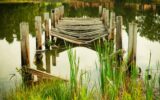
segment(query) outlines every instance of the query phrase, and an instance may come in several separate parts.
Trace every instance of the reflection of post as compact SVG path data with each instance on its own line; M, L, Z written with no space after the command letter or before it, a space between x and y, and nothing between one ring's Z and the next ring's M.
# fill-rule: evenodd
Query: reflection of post
M116 21L116 25L117 23L116 28L116 50L117 52L122 49L122 35L121 37L122 33L122 16L117 16ZM119 63L119 66L120 64L123 59L122 60L122 55L120 54L117 55L117 59Z
M135 64L136 66L136 55L137 41L137 24L133 22L131 23L129 23L129 32L128 45L128 64L130 65L131 64Z
M50 51L46 51L45 53L46 57L46 72L50 73L50 66L51 68L50 63Z
M22 22L21 24L20 22L20 27L21 41L21 58L22 72L22 77L24 78L22 78L25 85L29 85L29 83L32 79L32 75L25 70L27 69L25 68L30 67L30 63L29 48L29 26L27 22Z
M54 48L52 51L52 65L55 66L56 66L56 50Z
M45 45L46 49L50 49L49 43L50 39L49 30L49 13L44 13L44 17L45 25Z

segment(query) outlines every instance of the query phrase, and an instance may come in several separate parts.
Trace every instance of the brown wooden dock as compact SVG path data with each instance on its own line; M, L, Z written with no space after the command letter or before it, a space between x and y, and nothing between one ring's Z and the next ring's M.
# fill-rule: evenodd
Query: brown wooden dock
M62 18L56 26L55 28L52 27L51 31L51 35L58 38L65 40L65 41L77 44L88 44L100 38L105 37L108 35L108 32L104 25L100 19L101 18Z

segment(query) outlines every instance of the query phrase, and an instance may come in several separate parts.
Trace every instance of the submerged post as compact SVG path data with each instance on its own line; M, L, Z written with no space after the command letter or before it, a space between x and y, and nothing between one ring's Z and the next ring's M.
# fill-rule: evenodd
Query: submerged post
M35 19L35 25L36 39L36 50L42 50L42 36L41 38L42 33L42 29L41 20L41 16L36 16Z
M45 14L44 12L44 16L45 26L45 47L46 49L50 49L49 42L50 42L50 38L49 25L49 13L47 11Z
M109 33L110 31L108 39L111 40L115 39L114 38L114 34L115 24L115 14L116 13L112 12L110 14L110 26L109 24L110 28Z
M134 22L130 23L129 24L129 31L128 46L128 65L133 64L137 65L136 64L136 56L137 42L137 24Z
M22 22L20 23L20 27L21 41L21 63L22 67L26 67L24 66L29 67L30 66L30 62L29 49L29 26L27 22Z
M119 52L119 50L122 50L122 16L117 16L116 21L116 51ZM118 65L120 65L120 64L123 59L122 54L119 53L117 56L117 59L119 63Z

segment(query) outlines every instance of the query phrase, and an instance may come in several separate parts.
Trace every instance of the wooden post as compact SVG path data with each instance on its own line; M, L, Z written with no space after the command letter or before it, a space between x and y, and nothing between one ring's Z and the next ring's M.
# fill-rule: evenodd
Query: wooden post
M30 54L29 49L29 24L26 22L22 22L20 23L20 27L21 41L21 58L22 72L22 79L24 84L28 86L30 86L30 82L32 81L32 74L27 72L27 70L25 69L30 67L30 59L29 52Z
M64 6L62 6L62 17L64 17Z
M49 13L47 11L45 14L44 12L44 16L45 26L45 45L46 49L50 49L50 47L48 43L49 43L50 39L49 25Z
M115 23L115 13L113 12L111 12L110 17L110 26L109 24L110 28L109 32L110 32L108 39L110 40L113 40L114 39L114 35Z
M101 19L104 25L105 21L105 18L106 8L103 8L102 12L102 16Z
M107 28L109 28L109 10L107 8L106 11L105 21L107 21L105 23Z
M117 16L116 21L116 51L119 52L117 51L122 50L122 35L121 37L122 33L122 16ZM118 65L120 65L120 64L123 59L122 55L120 54L118 54L117 57L117 59L119 63Z
M54 9L55 19L55 24L59 23L57 21L57 8Z
M42 25L41 20L41 16L36 16L35 19L35 25L36 39L36 50L42 50L42 36L41 38L42 32L42 28L41 23Z
M56 27L55 20L55 9L52 9L51 12L51 27L52 25L54 29Z
M20 27L21 41L21 63L22 67L26 67L25 66L29 67L30 65L30 59L29 52L30 54L29 49L29 26L27 22L22 22L20 23Z
M99 15L101 18L102 14L102 5L100 5L99 8Z
M137 65L136 64L136 56L137 42L137 24L133 22L131 23L129 23L129 32L128 45L128 65L133 64Z
M62 6L58 7L59 9L59 20L61 20L62 16Z

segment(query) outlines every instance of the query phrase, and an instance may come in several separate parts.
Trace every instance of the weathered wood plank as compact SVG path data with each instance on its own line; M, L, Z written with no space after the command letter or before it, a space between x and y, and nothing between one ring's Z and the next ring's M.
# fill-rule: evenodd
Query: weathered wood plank
M31 68L27 68L27 72L31 73L32 75L36 75L42 77L42 78L51 79L57 79L65 81L69 81L67 79L63 79L52 75L43 71L38 70Z
M73 26L58 26L55 28L62 30L67 30L76 31L80 31L83 30L81 31L85 30L87 31L88 30L93 30L104 29L104 26L102 25L96 25L94 26L75 26L77 27Z

